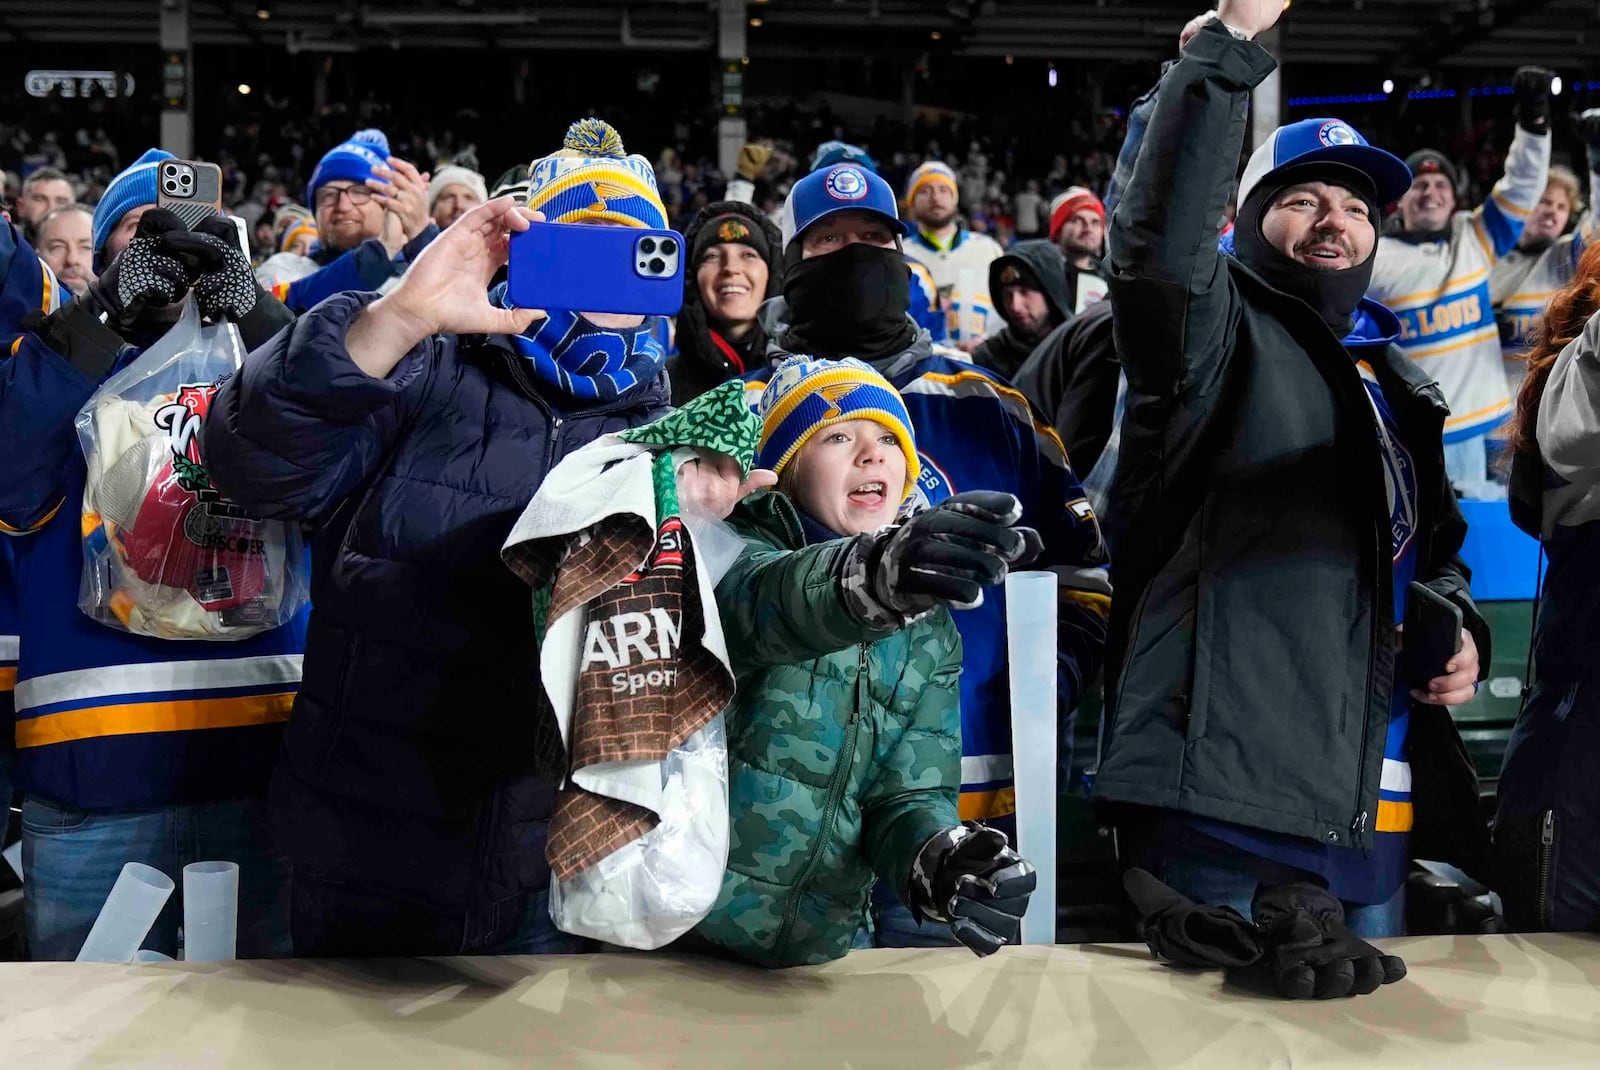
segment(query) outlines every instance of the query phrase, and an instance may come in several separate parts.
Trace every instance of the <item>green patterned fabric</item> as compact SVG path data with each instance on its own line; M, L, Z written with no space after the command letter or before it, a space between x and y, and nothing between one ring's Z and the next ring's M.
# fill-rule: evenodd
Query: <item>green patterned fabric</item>
M680 511L676 480L676 469L671 452L662 452L655 455L652 464L652 479L658 525L665 519L678 516Z
M658 447L694 446L726 454L739 461L742 475L748 476L760 437L762 424L745 402L743 381L731 379L654 422L619 432L619 437L629 442Z
M729 520L746 541L746 549L716 589L717 602L737 679L737 693L725 715L729 739L730 850L719 899L696 931L723 948L768 967L820 963L844 956L862 922L873 878L879 877L904 898L913 859L929 837L958 823L961 742L958 683L962 654L960 638L945 609L894 634L870 631L855 620L839 599L834 568L847 540L806 547L796 509L780 493L762 492L745 499Z

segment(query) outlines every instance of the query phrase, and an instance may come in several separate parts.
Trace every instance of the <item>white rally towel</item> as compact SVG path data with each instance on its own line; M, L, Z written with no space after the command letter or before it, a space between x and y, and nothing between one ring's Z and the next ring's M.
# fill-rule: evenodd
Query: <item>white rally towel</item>
M720 888L728 841L726 741L719 708L732 693L733 678L714 598L714 586L737 554L741 540L709 516L661 516L658 480L695 456L691 449L656 450L608 435L569 455L550 473L506 540L503 555L512 569L535 586L535 613L548 612L539 653L542 682L572 766L551 831L551 916L564 931L641 949L660 948L696 924L713 905ZM717 701L707 717L659 756L633 757L613 746L598 760L577 719L594 710L595 681L610 682L598 715L628 723L634 696L642 693L657 726L683 665L686 645L694 652L697 684L703 710L708 686ZM683 607L675 622L666 609L637 609L673 570L693 572L693 584L682 584ZM618 736L615 722L601 727L602 740ZM692 636L677 633L689 620L701 623ZM647 811L654 821L641 823L631 806ZM573 589L587 592L580 601L562 595ZM634 833L646 829L618 844L617 830Z

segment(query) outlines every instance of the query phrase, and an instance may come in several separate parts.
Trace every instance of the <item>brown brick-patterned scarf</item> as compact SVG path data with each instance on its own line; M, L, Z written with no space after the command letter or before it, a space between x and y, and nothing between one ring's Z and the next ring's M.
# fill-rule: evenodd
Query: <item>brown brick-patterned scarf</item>
M581 609L586 619L574 715L570 731L571 753L564 770L570 773L605 762L660 761L713 718L733 696L733 681L720 661L700 644L705 625L690 538L679 518L662 510L664 517L653 537L643 519L632 512L608 517L567 542L572 549L556 564L544 621L554 621L566 613ZM566 881L656 826L659 817L647 808L587 791L569 780L558 796L547 846L547 858L557 879ZM506 561L527 580L548 576L563 540L539 540L510 548ZM556 719L545 698L541 714L552 727Z

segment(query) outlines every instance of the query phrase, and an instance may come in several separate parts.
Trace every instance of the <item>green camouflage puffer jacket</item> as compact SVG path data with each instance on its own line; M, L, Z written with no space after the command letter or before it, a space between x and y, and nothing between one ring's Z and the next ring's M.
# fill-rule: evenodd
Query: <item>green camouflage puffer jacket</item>
M728 712L730 851L719 899L696 931L715 944L760 964L773 967L827 962L846 954L861 923L874 875L882 879L904 900L913 860L930 836L957 823L961 748L958 681L963 653L959 635L945 608L897 633L874 632L857 622L838 597L834 571L845 540L806 546L798 513L786 496L769 491L742 502L730 521L746 541L746 548L715 592L737 680L737 692Z

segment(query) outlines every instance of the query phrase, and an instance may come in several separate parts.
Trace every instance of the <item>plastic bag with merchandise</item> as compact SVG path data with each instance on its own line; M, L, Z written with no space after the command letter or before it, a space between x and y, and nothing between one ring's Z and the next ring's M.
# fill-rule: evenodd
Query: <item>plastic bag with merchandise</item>
M281 625L293 617L307 601L306 556L298 525L258 518L220 494L211 483L201 453L200 432L219 386L241 363L245 353L237 327L227 322L203 326L192 297L171 330L127 367L107 380L79 411L75 426L89 468L82 503L83 568L78 608L97 621L128 632L164 639L241 640Z

